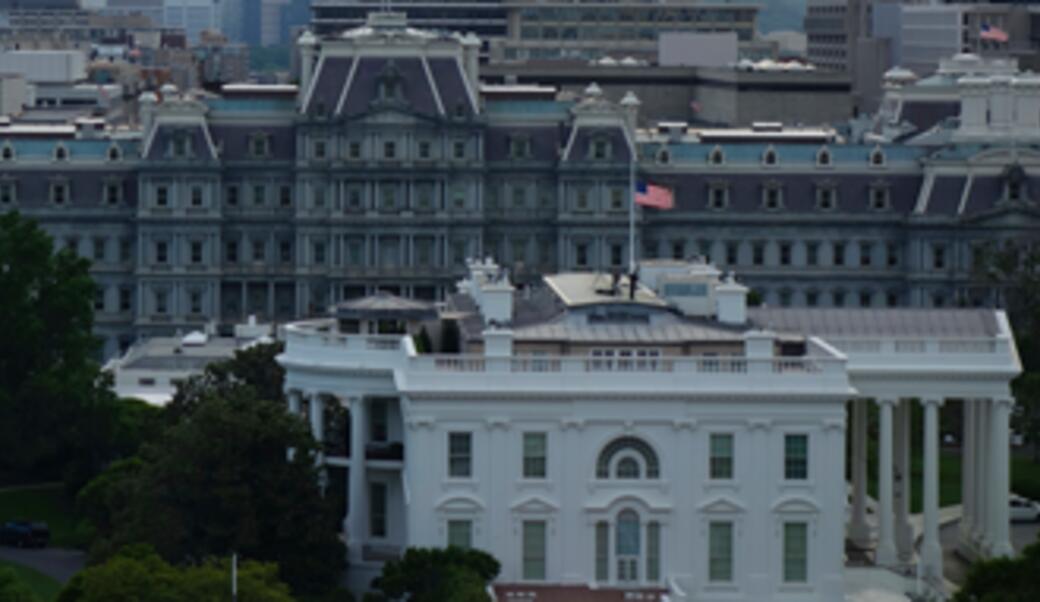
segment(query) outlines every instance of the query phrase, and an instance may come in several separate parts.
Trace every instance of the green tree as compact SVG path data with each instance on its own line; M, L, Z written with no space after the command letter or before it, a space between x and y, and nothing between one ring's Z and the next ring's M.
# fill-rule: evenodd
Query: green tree
M445 548L409 548L401 559L387 562L380 577L373 583L385 599L394 600L406 599L412 602L490 602L485 588L500 572L500 563L484 551L449 547Z
M258 344L235 352L231 359L213 363L207 366L201 375L193 376L178 385L175 395L165 409L168 422L175 423L193 412L203 398L216 395L222 395L241 387L249 387L256 398L271 401L284 401L284 382L285 370L274 360L284 349L284 343L278 342L265 344Z
M330 503L321 496L318 473L312 458L317 446L300 419L287 413L283 402L257 399L252 385L240 384L198 394L189 413L185 413L152 444L144 445L139 460L116 463L84 489L79 503L98 534L90 553L94 560L105 558L111 551L135 542L149 543L168 562L183 563L210 556L228 556L234 551L258 560L278 562L284 579L299 593L322 593L332 587L344 568L345 549L337 536L337 516ZM287 458L287 448L298 450L292 459Z
M978 562L973 565L968 574L964 585L954 597L952 602L1034 602L1040 599L1040 581L1037 577L1040 572L1040 543L1034 543L1024 549L1018 558L1002 558Z
M35 595L29 587L19 580L15 571L7 567L0 567L0 602L41 602L39 598Z
M169 564L147 545L128 546L102 564L88 568L74 576L58 596L58 602L224 602L229 598L230 564L228 560L207 560L197 565L178 567ZM292 602L287 586L279 580L276 565L245 561L240 564L237 575L240 602Z

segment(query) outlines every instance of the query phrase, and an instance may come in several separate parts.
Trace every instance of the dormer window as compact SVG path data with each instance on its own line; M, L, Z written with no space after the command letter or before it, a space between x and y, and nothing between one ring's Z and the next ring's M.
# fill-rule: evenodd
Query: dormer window
M250 145L250 152L253 158L261 159L270 157L271 151L271 144L270 135L265 133L257 133L252 135Z
M776 151L770 146L763 154L762 163L767 166L773 166L778 163L778 159Z
M885 156L883 152L880 148L875 148L870 155L870 165L874 167L880 167L885 165Z
M466 106L462 102L458 102L455 106L454 113L455 117L460 119L466 117Z
M511 159L525 159L531 157L531 139L527 136L514 136L509 139L509 154Z
M1008 182L1007 187L1007 199L1010 201L1017 201L1021 200L1022 196L1022 187L1020 182Z
M608 160L611 154L611 144L606 138L597 138L592 141L590 149L590 158L594 160Z
M870 199L869 201L871 209L875 211L883 211L890 208L890 192L887 186L879 185L875 185L870 188Z
M708 207L713 210L720 211L725 209L728 204L728 187L724 184L718 183L709 185L708 190Z
M377 83L378 99L383 102L396 102L402 100L403 96L403 80L401 74L396 66L395 62L391 59L380 74Z
M170 153L173 158L184 158L188 156L189 150L188 138L186 134L182 133L178 133L172 138Z
M4 161L9 161L13 160L15 155L13 147L9 144L5 144L0 151L0 158Z
M670 163L670 152L667 148L663 148L658 151L657 156L657 162L662 165L666 165Z
M68 151L64 146L59 144L55 149L53 157L55 161L64 161L68 159Z
M782 188L779 184L771 183L764 186L762 190L762 207L768 210L777 210L781 209L783 204L782 193Z
M816 205L819 210L826 211L830 211L835 209L837 205L837 191L833 184L822 184L817 186L816 191Z
M721 148L715 147L709 154L708 162L712 165L723 165L725 161L724 153Z
M832 159L830 151L825 147L818 152L817 157L817 165L822 167L826 167L832 165Z
M121 158L121 152L118 146L113 146L108 149L107 153L107 157L108 161L113 162L119 161Z

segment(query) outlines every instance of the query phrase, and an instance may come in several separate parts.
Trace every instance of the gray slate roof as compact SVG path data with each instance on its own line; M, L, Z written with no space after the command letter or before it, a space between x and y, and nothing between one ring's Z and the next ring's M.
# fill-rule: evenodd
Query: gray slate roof
M861 308L749 308L749 320L757 326L780 333L797 333L807 335L861 337L888 336L958 338L993 337L999 330L993 310L983 309Z

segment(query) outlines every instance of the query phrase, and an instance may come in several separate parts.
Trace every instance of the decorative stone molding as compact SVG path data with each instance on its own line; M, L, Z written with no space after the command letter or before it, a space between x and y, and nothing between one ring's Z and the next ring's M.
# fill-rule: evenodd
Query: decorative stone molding
M434 428L436 420L432 417L426 416L416 416L408 419L407 424L413 430L417 430L422 428L426 428L431 430Z
M485 419L485 427L489 430L494 430L498 428L505 431L509 429L512 421L506 417L489 417Z
M696 420L692 419L676 419L672 421L672 426L675 431L687 430L692 431L696 430L698 424Z
M572 429L579 431L583 429L586 424L586 420L580 418L568 417L560 420L561 429L565 431Z
M747 420L747 428L752 431L761 429L765 432L769 432L773 426L773 420L766 418L751 418Z

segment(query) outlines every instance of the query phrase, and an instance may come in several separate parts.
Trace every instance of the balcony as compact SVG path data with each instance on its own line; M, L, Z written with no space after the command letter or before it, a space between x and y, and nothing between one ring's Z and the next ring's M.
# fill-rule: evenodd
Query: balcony
M404 457L404 447L402 442L371 442L366 445L365 450L365 456L366 460L378 460L403 461Z

